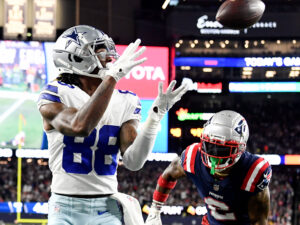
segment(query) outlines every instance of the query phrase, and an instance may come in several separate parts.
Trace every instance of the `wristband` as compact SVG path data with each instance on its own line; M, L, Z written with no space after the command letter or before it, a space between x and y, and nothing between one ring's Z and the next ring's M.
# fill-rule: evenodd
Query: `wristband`
M161 187L169 189L173 189L175 186L177 182L178 181L168 181L161 176L163 175L161 175L158 180L158 185Z
M160 192L156 190L155 190L153 194L153 200L155 200L155 201L164 203L167 199L169 195L170 194L165 194Z

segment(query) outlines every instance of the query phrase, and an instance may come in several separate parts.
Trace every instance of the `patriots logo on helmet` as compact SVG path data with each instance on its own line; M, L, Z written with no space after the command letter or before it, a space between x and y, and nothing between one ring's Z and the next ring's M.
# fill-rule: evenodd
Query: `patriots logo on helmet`
M234 129L238 134L242 135L243 131L244 133L246 129L246 124L245 126L244 121L246 120L242 119L238 124L238 126Z
M79 36L76 28L74 28L74 29L71 34L69 34L62 37L65 38L69 38L69 39L66 44L65 49L73 42L80 46L81 45L79 40ZM85 32L81 33L83 34L87 33Z
M272 175L272 171L270 167L265 171L264 175L263 173L263 178L262 182L260 182L257 186L259 189L263 190L269 185Z

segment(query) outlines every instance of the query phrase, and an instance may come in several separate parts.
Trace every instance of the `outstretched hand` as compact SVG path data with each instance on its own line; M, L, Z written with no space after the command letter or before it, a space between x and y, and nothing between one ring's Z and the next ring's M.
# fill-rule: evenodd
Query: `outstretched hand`
M137 50L142 40L138 39L133 43L130 43L124 51L122 55L113 63L111 64L105 74L111 76L117 81L118 81L128 73L134 67L141 64L147 60L147 58L145 57L141 59L137 60L136 60L146 49L146 47L144 46L138 50Z
M160 210L155 208L156 207L151 207L149 213L149 214L146 220L145 225L162 225L161 217L160 214Z
M161 82L159 83L158 90L158 95L153 104L150 110L149 114L154 120L159 121L160 121L167 112L176 102L180 100L183 95L188 91L188 85L186 84L181 84L181 86L174 90L172 89L174 88L176 84L176 80L173 80L168 87L165 93L163 93L163 83Z

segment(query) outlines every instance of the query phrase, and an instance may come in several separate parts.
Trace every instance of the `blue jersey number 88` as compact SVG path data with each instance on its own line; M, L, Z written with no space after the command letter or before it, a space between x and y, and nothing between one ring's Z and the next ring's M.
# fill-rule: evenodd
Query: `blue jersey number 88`
M88 137L84 138L83 142L76 142L74 137L64 136L63 142L65 146L63 150L63 159L62 166L65 171L69 173L86 174L90 173L93 169L93 163L94 161L94 168L95 172L99 175L111 175L115 174L117 166L117 155L119 148L116 141L119 134L120 128L119 126L105 125L99 130L99 139L97 143L97 149L95 152L95 160L93 161L93 152L91 148L95 144L96 134L97 130L95 128L92 132ZM111 137L115 141L110 142Z

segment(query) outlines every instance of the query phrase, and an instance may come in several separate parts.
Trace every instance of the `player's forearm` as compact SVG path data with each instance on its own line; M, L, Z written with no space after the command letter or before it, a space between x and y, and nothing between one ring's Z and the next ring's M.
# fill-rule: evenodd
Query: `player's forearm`
M182 84L181 86L174 90L173 89L177 81L173 80L168 87L165 94L162 90L163 88L163 84L161 81L159 84L158 96L155 100L150 109L148 115L146 122L145 122L142 130L137 136L133 143L125 152L123 156L123 160L124 164L128 169L133 170L137 170L141 169L147 159L153 148L156 137L159 124L163 117L174 104L181 99L181 97L188 89L186 85Z
M166 175L164 172L158 179L156 188L153 194L153 206L159 209L165 203L169 196L169 194L175 186L177 182L177 180L170 179L170 176L166 176Z
M141 169L146 161L153 148L157 134L159 125L159 122L154 120L149 117L148 117L141 130L136 137L133 143L126 150L123 156L123 160L124 166L130 170L135 171Z
M74 131L75 135L88 136L97 125L105 112L109 103L116 84L114 78L107 76L102 82L91 97L88 102L79 109L72 120L71 123L72 130Z
M168 173L168 167L160 177L158 180L156 188L156 191L158 191L165 194L169 194L170 193L172 189L170 185L161 185L163 184L167 184L165 183L172 184L177 182L177 179L172 178L171 174Z

